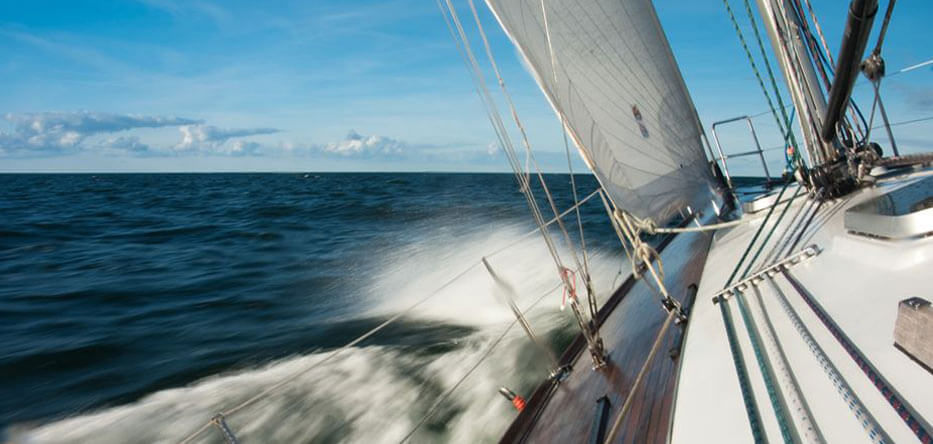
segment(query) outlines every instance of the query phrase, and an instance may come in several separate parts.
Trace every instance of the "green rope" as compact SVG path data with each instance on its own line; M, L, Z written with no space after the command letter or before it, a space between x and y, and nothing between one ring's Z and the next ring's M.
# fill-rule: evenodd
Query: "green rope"
M756 443L766 442L761 429L760 418L748 380L747 370L745 366L740 347L736 339L731 317L726 306L728 299L720 295L719 303L726 329L733 361L738 377L749 421ZM758 229L736 265L725 285L726 288L731 284L755 243L767 224L774 211L788 187L790 182L785 182L774 203L770 207L761 225ZM745 325L751 336L751 324L747 319ZM777 225L766 235L770 237ZM752 343L757 356L759 351ZM762 369L762 374L766 373L765 369ZM778 415L779 422L783 419ZM758 365L761 366L761 360Z
M757 329L753 328L754 319L749 310L743 293L737 290L734 293L738 301L742 317L744 321L749 338L752 344L757 363L761 371L770 401L777 417L778 423L784 442L789 444L796 442L794 438L794 433L788 420L788 412L775 384L775 376L771 366L762 350L761 339Z
M733 362L736 369L739 381L741 393L755 443L767 443L767 439L762 428L762 423L753 392L751 388L744 360L738 342L732 318L727 305L728 299L721 298L719 304L720 310L723 318Z
M770 207L761 225L756 232L748 246L743 253L740 259L724 286L724 287L728 287L732 282L748 255L761 233L764 229L774 210L777 206L790 183L791 182L786 182L781 189L774 203Z
M797 144L791 125L792 120L788 115L784 104L769 60L767 56L757 23L752 12L749 0L744 0L745 8L753 29L758 44L759 50L771 83L778 104L778 108L783 116L787 128L781 128L787 132L784 134L785 142L795 147L794 152L795 157L798 156L797 151Z
M752 54L746 42L744 35L739 25L734 13L728 0L722 0L725 6L741 44L762 91L777 125L786 139L788 132L778 115L767 88Z
M777 228L790 207L803 188L798 186L793 195L788 201L771 229L758 249L750 262L749 262L740 279L746 278L753 265ZM775 201L774 207L778 204L780 199Z

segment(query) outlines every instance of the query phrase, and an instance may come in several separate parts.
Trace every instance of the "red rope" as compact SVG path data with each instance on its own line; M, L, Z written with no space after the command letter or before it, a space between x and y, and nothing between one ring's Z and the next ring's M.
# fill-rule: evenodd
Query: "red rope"
M562 311L565 307L568 296L574 300L577 300L576 289L576 275L574 270L564 267L561 270L561 279L568 284L563 287L561 309Z

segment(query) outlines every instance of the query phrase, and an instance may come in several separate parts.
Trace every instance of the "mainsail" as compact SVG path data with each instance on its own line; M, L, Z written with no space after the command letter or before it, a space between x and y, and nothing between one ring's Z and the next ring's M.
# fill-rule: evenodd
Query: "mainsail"
M650 0L487 0L488 5L529 64L538 83L564 123L576 146L616 206L640 218L650 218L662 224L687 204L699 209L707 202L712 178L706 164L697 115Z

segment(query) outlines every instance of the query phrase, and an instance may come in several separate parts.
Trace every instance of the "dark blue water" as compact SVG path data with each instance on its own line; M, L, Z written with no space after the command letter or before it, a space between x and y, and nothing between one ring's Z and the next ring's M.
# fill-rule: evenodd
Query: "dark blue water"
M117 406L152 405L152 395L184 387L204 388L217 375L243 375L240 386L260 368L334 349L396 312L413 294L438 283L468 260L479 259L483 251L507 244L534 225L512 174L310 174L108 174L0 175L0 394L0 426L24 430L72 417L72 426L93 423L88 415L123 411ZM370 364L378 357L426 372L412 386L425 387L430 378L428 363L459 351L458 341L486 330L486 323L457 320L440 316L409 317L361 345L360 350L379 350L363 359ZM582 208L589 249L609 254L608 277L618 269L616 241L598 197ZM502 263L530 276L555 273L546 253L519 245L523 250ZM546 177L561 209L572 205L568 175L550 175ZM348 427L320 428L310 441L333 441L356 436ZM598 187L592 176L577 176L581 197ZM336 423L357 421L346 407L333 415ZM148 441L145 435L115 437L111 442ZM79 441L94 435L50 435L57 439ZM441 429L458 414L456 408L433 427ZM179 438L188 430L182 426L163 436ZM312 387L306 396L317 396L323 388ZM376 384L392 385L395 374ZM406 393L401 386L390 398ZM476 285L463 288L468 297Z

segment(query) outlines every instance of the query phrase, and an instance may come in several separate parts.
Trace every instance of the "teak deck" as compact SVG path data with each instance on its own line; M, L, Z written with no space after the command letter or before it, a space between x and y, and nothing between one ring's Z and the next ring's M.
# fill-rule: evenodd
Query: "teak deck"
M503 436L500 443L541 442L556 442L563 443L594 442L598 410L597 400L606 395L610 403L606 428L610 428L638 373L644 363L666 315L661 306L659 296L641 279L628 278L599 311L597 322L609 357L606 367L594 371L582 337L578 336L563 354L561 363L572 363L573 369L561 383L543 382L530 398L527 405ZM666 352L681 344L682 326L672 326L667 332L662 347L651 363L643 380L635 393L634 403L626 415L616 442L666 443L670 427L676 378L677 361ZM666 274L665 282L671 295L689 306L689 293L695 290L702 273L711 240L711 233L685 233L665 238L659 246Z

